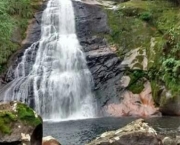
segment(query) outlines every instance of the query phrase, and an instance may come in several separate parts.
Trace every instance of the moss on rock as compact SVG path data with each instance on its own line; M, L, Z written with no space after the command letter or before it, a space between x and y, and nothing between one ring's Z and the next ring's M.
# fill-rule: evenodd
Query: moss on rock
M9 134L11 133L11 123L15 121L16 119L17 121L17 118L15 114L11 112L7 111L4 111L0 112L0 130L2 133Z
M4 134L11 134L15 126L15 124L23 124L29 126L35 126L33 127L40 125L38 124L42 124L42 122L41 118L37 115L34 110L30 108L26 105L18 102L12 102L8 103L4 103L0 104L0 132Z
M180 57L180 29L179 25L180 19L180 10L179 6L175 3L171 1L165 0L131 0L126 2L120 3L116 3L116 9L104 9L107 13L108 17L108 23L111 29L111 34L106 36L111 44L116 45L119 56L129 60L131 58L126 55L130 52L134 52L135 49L139 49L137 54L130 57L135 57L129 66L128 71L126 71L130 76L132 80L130 84L127 89L131 90L133 92L139 93L142 89L143 79L139 79L139 76L134 76L133 72L134 73L137 68L147 74L143 77L149 80L151 83L153 97L157 105L161 106L168 103L168 99L164 96L162 92L162 87L171 92L171 100L179 100L180 90L179 92L180 85L179 81L180 77L180 65L179 61ZM142 58L147 58L147 66L144 70L143 63L144 59ZM164 64L166 64L172 60L174 60L173 63L175 64L169 66ZM165 100L165 104L162 100ZM131 72L132 74L128 73Z
M35 112L34 110L28 107L24 104L18 103L17 107L18 117L20 120L31 125L36 126L41 123L42 123L42 121Z

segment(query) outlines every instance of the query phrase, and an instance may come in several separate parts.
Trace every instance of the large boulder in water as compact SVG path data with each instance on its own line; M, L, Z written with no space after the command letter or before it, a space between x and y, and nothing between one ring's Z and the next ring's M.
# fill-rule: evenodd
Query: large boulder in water
M146 123L145 123L143 119L139 119L127 125L126 126L115 131L112 131L106 132L100 135L100 137L99 137L87 145L162 145L161 141L158 137L156 131Z
M7 103L0 103L0 144L8 145L22 145L20 144L27 145L41 145L42 143L42 120L36 113L36 112L24 104L17 102L11 102Z

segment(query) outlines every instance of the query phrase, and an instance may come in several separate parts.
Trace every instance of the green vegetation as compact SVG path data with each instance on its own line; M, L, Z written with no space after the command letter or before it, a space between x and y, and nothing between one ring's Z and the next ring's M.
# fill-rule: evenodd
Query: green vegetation
M142 20L146 21L150 21L152 18L152 13L147 11L146 11L142 13L141 13L139 18Z
M129 70L127 74L128 75L130 76L131 80L129 85L127 89L131 91L135 94L139 94L144 88L144 84L142 82L146 81L143 79L147 76L147 72L146 72L142 70Z
M5 67L9 57L18 49L21 42L25 37L25 32L27 28L28 22L29 19L32 18L33 14L37 7L33 6L37 4L39 0L1 0L0 3L0 74L4 69ZM20 40L14 41L13 38L14 37L13 34L17 36L18 35L20 36ZM19 31L14 31L17 30Z
M1 0L0 3L0 73L2 73L6 67L7 62L10 56L19 48L20 48L21 42L25 37L25 32L27 28L28 24L28 20L32 18L34 12L39 8L39 4L38 3L42 0ZM2 133L9 134L11 133L11 128L12 122L17 120L16 114L9 111L0 111L0 130ZM36 119L33 118L33 110L30 109L24 106L20 105L18 109L19 109L19 119L23 121L27 119L27 123L32 123L30 124L34 125L38 124L40 120ZM15 37L19 36L21 38L17 38L20 40L14 40L14 35L16 35Z
M133 50L138 49L139 54L135 58L132 63L133 67L127 69L126 74L131 77L131 81L128 89L135 93L141 92L143 88L143 84L145 79L150 80L153 92L154 99L159 106L162 102L166 102L166 97L159 98L163 86L171 92L172 98L177 99L177 97L180 93L180 40L180 7L171 1L165 0L133 0L125 2L115 4L119 7L116 9L105 9L108 16L108 23L111 29L111 33L108 35L106 37L110 43L118 48L118 53L121 58ZM147 68L143 70L143 58L147 56Z
M28 107L24 104L18 104L17 111L18 109L18 118L22 121L31 125L35 126L41 123L42 122L39 117L35 118L34 115L34 111L30 108Z
M15 121L16 119L15 113L14 115L13 113L6 111L2 111L4 112L0 112L0 130L2 133L9 134L11 133L11 122Z
M24 123L31 126L36 126L42 123L42 121L40 117L39 116L36 118L34 111L30 108L24 104L20 103L18 103L17 106L17 111L9 110L11 109L7 110L0 110L0 132L4 134L10 134L12 131L12 129L14 126L15 121L17 123L21 123L21 121L24 125Z
M151 37L149 36L153 36L158 37L158 33L159 34L156 30L154 30L152 26L142 20L143 19L150 19L151 16L146 16L150 18L145 18L147 13L143 12L139 14L135 8L135 10L129 9L125 9L120 7L118 10L111 10L107 9L106 11L108 15L108 19L109 25L111 28L111 34L107 36L107 37L109 41L110 42L114 44L119 48L118 51L120 55L121 55L135 48L142 47L142 49L146 49L146 48L150 47L150 43Z

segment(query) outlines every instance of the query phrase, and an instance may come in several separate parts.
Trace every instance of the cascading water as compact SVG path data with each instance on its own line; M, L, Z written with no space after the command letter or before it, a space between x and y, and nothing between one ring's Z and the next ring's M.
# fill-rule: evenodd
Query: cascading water
M33 104L36 111L43 116L44 119L55 119L82 118L95 117L95 106L93 102L93 96L91 92L92 80L90 72L87 67L85 57L82 51L76 35L75 26L75 21L73 8L71 0L49 0L47 7L43 13L42 20L42 27L41 25L42 32L40 41L35 43L25 51L21 61L18 65L15 71L15 78L13 82L8 86L4 94L4 101L14 100L18 100L26 103L30 105ZM33 56L36 56L35 60L33 62ZM38 50L36 48L38 44Z

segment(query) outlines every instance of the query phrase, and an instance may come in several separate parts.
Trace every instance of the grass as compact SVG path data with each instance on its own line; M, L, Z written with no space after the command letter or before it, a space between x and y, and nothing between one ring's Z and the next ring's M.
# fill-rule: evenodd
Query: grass
M110 10L106 10L106 11L108 14L108 21L110 28L111 26L111 31L110 35L107 36L108 41L112 44L116 44L116 45L119 49L118 48L119 55L121 55L128 51L138 47L139 46L146 46L150 40L150 38L148 37L143 37L152 33L151 29L149 29L145 28L150 26L145 26L145 23L141 20L138 18L132 17L128 17L120 10L114 11ZM138 28L143 28L141 29Z

